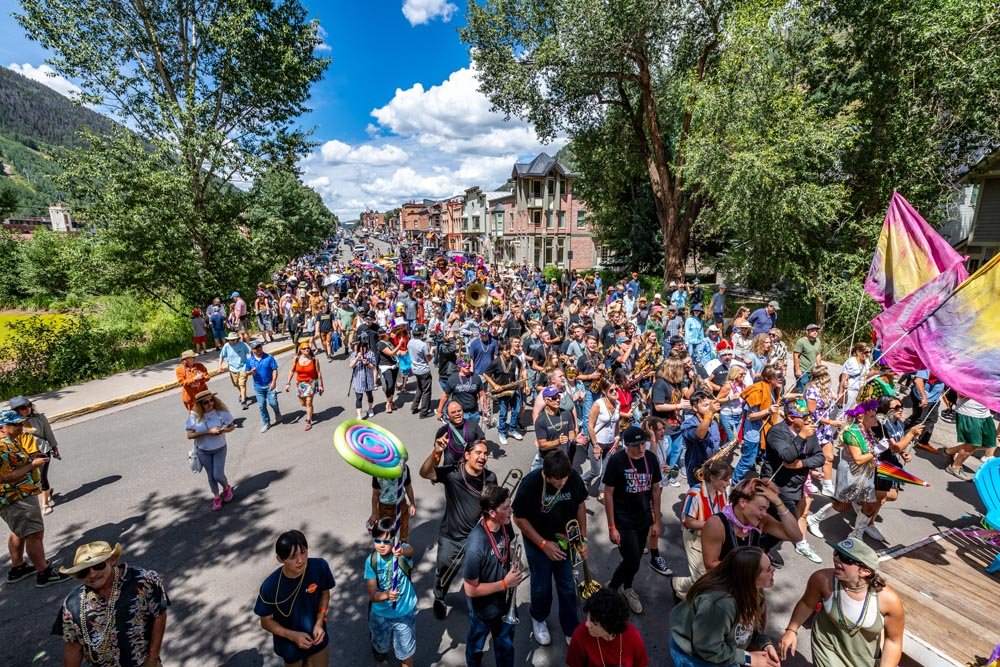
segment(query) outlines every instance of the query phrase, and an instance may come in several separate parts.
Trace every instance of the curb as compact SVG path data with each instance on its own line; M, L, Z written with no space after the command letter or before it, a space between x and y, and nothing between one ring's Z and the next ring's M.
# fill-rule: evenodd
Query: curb
M48 419L50 423L55 423L105 410L112 407L125 404L172 390L180 386L177 380L118 397L70 410L49 415ZM286 343L266 352L274 356L292 350L295 346L291 343ZM224 372L214 368L207 373L210 379Z

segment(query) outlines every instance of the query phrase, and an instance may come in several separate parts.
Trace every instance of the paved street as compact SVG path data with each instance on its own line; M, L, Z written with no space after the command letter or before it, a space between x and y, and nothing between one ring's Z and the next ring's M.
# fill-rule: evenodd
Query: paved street
M227 380L215 379L209 385L233 406L240 428L229 436L228 472L237 498L221 512L212 512L205 477L189 472L183 426L185 415L176 390L150 401L58 427L63 460L54 463L50 477L58 494L56 511L47 518L47 551L66 563L78 544L97 539L123 542L126 560L161 572L173 601L163 655L167 665L278 665L267 636L251 612L259 583L276 565L272 543L281 530L302 529L310 540L311 554L329 559L338 583L331 600L332 665L370 665L362 564L370 544L363 527L370 508L370 480L343 462L332 447L332 432L339 421L353 414L353 399L346 396L345 361L323 362L328 392L317 400L318 425L307 434L304 430L293 394L280 396L286 422L261 436L256 406L242 412ZM443 492L416 477L417 515L410 534L418 554L413 580L420 595L417 665L464 665L465 599L455 592L449 598L452 609L446 622L434 620L431 610L434 542L443 505ZM978 513L973 484L954 481L919 453L910 470L934 484L930 489L908 487L899 502L889 505L880 528L894 544L908 543L943 528L972 521L963 515ZM62 644L47 633L70 583L38 591L29 580L14 585L0 584L0 640L6 665L59 664ZM647 612L637 620L655 665L668 665L666 620L671 604L667 580L644 566L636 583ZM785 566L769 599L771 629L781 629L813 565L784 546ZM390 416L379 413L374 420L401 436L411 452L413 473L430 449L435 421L414 419L406 408ZM593 499L590 533L595 574L604 581L618 560L608 543L603 508ZM530 626L524 619L517 634L518 659L533 665L561 665L565 654L556 630L552 647L539 648L529 640ZM684 571L677 513L682 489L668 489L663 497L668 559L676 571ZM513 465L527 470L534 449L530 434L522 443L512 440L506 448L492 447L491 468L501 477ZM843 538L850 526L831 519L825 523L829 539ZM527 581L519 592L522 619L527 618ZM953 426L941 425L942 441L953 440ZM829 565L832 550L812 540ZM0 562L3 572L10 566L6 554Z

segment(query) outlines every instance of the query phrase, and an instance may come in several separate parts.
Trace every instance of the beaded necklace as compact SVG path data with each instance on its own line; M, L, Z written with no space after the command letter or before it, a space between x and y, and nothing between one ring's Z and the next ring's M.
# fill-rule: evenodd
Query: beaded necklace
M842 603L842 596L840 582L834 579L834 595L836 599L837 621L838 625L846 631L852 636L859 631L864 620L866 618L872 596L870 588L867 588L862 609L857 620L849 622L844 613Z
M485 483L485 468L481 476L471 477L466 473L466 467L464 463L460 466L463 484L468 492L477 498L482 495L482 489L477 489L469 483L469 479L474 479L479 480L482 476L484 485Z
M274 606L277 612L287 619L290 616L294 608L294 605L303 583L307 568L304 568L302 573L299 578L296 587L292 593L283 600L278 601L281 581L283 574L279 569L279 576L275 592L275 600L271 602L265 600L259 595L260 599L266 604ZM287 613L282 610L280 605L290 601Z
M542 480L541 491L541 509L542 513L547 514L558 502L560 493L557 488L547 502L545 492L546 482L543 476Z
M504 548L502 554L485 520L481 523L490 543L492 551L495 556L501 564L506 564L509 557L510 549L510 541L503 525L500 524L499 531L504 538Z
M91 655L96 657L109 646L114 629L115 619L115 606L120 595L121 587L121 582L124 577L124 569L121 577L118 576L117 566L112 572L113 581L112 590L106 605L106 612L107 618L102 631L94 625L97 632L97 643L92 643L92 635L89 629L86 614L86 603L90 595L99 601L101 597L95 592L85 588L80 597L80 617L83 642Z

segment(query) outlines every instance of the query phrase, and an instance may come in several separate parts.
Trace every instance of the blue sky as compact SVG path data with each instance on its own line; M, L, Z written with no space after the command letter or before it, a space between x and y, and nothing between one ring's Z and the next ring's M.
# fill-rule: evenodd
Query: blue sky
M397 0L335 1L301 0L326 33L324 54L333 60L322 82L314 86L310 112L301 120L304 126L315 127L316 151L300 163L305 179L343 220L354 218L365 208L385 210L411 199L448 197L476 184L489 189L507 180L515 160L528 158L543 150L554 153L564 142L542 146L529 125L516 119L504 121L477 89L478 82L466 48L456 34L465 21L463 0ZM12 0L0 0L4 9L0 17L0 62L67 95L75 89L71 81L49 75L45 50L27 38L9 14L17 9Z

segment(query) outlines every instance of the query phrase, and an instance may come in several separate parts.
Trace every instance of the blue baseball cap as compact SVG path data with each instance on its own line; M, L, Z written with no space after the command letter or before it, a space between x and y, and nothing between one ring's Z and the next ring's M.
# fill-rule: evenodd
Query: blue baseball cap
M8 409L6 410L0 411L0 425L13 425L23 423L27 419L14 410Z

